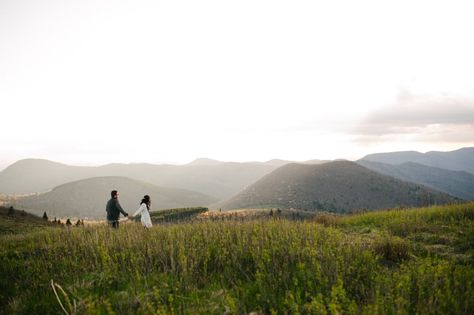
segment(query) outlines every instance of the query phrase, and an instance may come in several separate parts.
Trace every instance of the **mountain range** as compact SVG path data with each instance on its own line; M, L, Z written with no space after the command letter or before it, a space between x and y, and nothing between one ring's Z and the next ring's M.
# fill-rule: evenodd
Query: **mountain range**
M17 162L8 167L0 173L0 193L27 193L46 192L57 186L70 182L94 177L115 176L122 176L164 187L171 187L196 191L221 199L227 198L237 193L247 185L276 169L278 165L255 162L244 163L226 162L205 163L198 161L185 165L124 164L110 164L96 167L82 166L72 166L47 160L35 159L26 159Z
M0 173L0 193L16 193L23 194L49 191L57 186L70 182L93 177L116 176L121 176L148 182L152 184L164 187L171 187L196 191L212 196L218 199L226 199L236 194L246 186L250 184L279 167L290 162L283 160L271 160L267 162L224 162L208 159L198 159L186 165L124 164L110 164L96 167L84 166L73 166L41 159L25 159L12 164ZM313 164L323 163L326 161L312 160L306 163Z
M397 178L401 180L407 181L427 186L450 194L457 197L468 200L474 200L474 175L465 171L453 171L424 165L412 162L407 162L400 164L389 164L364 160L359 160L357 163L376 172Z
M474 200L474 174L469 172L474 164L474 148L465 148L449 152L400 152L371 154L356 162L315 160L297 163L291 161L276 159L265 162L225 162L202 158L185 165L125 164L110 164L96 167L72 166L46 160L36 159L20 160L0 172L0 193L34 194L17 201L18 205L37 212L49 210L59 214L97 216L102 217L103 204L112 189L117 188L123 190L126 205L132 207L143 194L152 194L159 209L174 207L212 205L217 208L228 209L269 206L345 212L361 209L375 209L400 206L415 206L436 203L456 202L462 199ZM88 203L89 196L94 196L93 203ZM422 163L445 166L430 166Z
M449 170L464 171L474 174L474 147L468 147L452 151L446 152L433 151L425 153L422 153L414 151L408 151L385 153L381 153L371 154L364 157L361 160L391 164L400 164L408 162L412 162L420 164Z

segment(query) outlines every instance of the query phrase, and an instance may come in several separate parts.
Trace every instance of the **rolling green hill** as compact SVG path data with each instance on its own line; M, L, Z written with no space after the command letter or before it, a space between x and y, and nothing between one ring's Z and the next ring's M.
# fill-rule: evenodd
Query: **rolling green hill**
M51 216L57 216L62 217L67 216L78 217L105 218L105 207L106 203L110 197L110 191L115 189L120 192L120 202L125 211L132 213L138 208L141 198L146 194L151 195L153 209L162 209L197 206L205 206L217 200L215 198L197 192L186 190L160 187L147 183L123 177L100 177L82 180L58 186L49 192L22 198L17 201L15 206L19 208L23 208L37 214L42 214L44 210Z
M397 179L371 171L353 162L345 161L336 161L319 165L288 164L265 176L254 184L248 187L230 200L214 205L213 208L232 209L263 207L278 207L313 210L322 210L341 213L364 209L374 210L402 206L421 206L433 204L442 204L455 202L459 199L432 189L415 184L401 181Z

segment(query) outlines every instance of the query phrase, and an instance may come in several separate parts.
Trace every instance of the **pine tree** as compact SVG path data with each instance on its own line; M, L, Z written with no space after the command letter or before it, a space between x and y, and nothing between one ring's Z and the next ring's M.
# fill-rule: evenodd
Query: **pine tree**
M46 211L45 211L42 218L44 218L42 219L48 221L48 217L46 213Z
M15 212L15 210L13 206L10 206L9 209L8 214L9 216L13 216Z
M72 224L72 223L69 218L68 218L66 222L66 225L71 226Z

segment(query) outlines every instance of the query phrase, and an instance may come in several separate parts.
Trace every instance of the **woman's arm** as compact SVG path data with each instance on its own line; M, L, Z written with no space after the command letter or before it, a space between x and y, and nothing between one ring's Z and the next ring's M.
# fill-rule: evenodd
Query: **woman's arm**
M135 216L142 213L145 208L146 210L146 206L143 202L138 209L133 215L132 217L136 217Z

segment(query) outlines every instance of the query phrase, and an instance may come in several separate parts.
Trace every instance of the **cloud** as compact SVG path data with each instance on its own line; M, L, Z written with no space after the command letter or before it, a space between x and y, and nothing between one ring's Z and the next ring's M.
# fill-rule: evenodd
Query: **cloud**
M474 99L470 99L458 97L446 96L437 97L431 96L418 96L414 95L408 91L402 91L396 102L370 114L357 125L353 130L353 134L357 136L356 142L365 142L384 141L395 138L399 139L419 141L468 142L474 142Z

